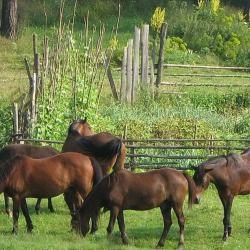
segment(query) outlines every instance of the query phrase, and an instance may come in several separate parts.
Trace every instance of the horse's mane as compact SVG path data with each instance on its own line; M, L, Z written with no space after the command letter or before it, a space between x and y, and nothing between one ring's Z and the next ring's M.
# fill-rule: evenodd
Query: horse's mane
M78 139L77 142L81 149L82 150L86 153L95 158L103 160L108 160L112 158L115 155L120 153L122 145L122 143L121 139L116 137L108 142L104 144L103 143L99 143L95 138L96 135L90 136L85 136Z
M214 164L223 164L223 160L227 167L232 166L232 165L236 167L240 167L242 164L242 159L240 155L233 153L231 153L227 155L221 155L209 158L207 161L199 165L200 168L202 168L208 165Z
M25 156L17 155L15 156L9 160L3 163L0 168L0 182L1 182L5 181L10 174L11 174L12 170L18 166L23 159L24 157Z
M250 148L248 148L244 150L241 154L242 155L248 153L250 153Z
M218 155L220 156L211 157L206 161L202 163L199 165L201 168L211 164L217 164L224 160L226 160L226 156L224 155Z
M86 208L87 209L88 214L89 212L91 217L96 211L99 207L104 207L104 209L107 209L108 205L108 204L105 203L105 197L108 195L113 183L117 180L116 176L116 172L112 172L112 173L106 176L96 185L93 188L90 192L85 199L83 204L80 210L80 212L86 212ZM95 204L98 203L99 205Z

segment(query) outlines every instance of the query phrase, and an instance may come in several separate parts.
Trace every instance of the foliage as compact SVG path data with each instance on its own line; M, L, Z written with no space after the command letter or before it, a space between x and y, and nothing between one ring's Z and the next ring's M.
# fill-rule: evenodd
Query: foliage
M13 128L12 115L11 110L12 110L10 105L5 103L2 103L0 107L0 132L1 130L0 137L0 148L10 142L10 136L13 132Z
M151 18L151 26L155 32L159 33L162 25L165 20L166 12L165 14L165 10L163 7L163 9L159 7L157 7L154 12Z

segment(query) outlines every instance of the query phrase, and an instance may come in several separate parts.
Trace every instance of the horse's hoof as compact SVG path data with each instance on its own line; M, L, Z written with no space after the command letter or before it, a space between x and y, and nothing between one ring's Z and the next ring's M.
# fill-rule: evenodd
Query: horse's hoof
M35 210L37 215L41 214L40 213L40 210L36 210L38 209Z
M226 242L228 240L228 236L223 236L222 241Z
M55 213L55 210L53 209L49 209L51 213Z
M12 231L12 235L17 235L18 234L17 230L13 228Z
M156 247L156 249L159 249L163 247L165 245L162 243L158 243Z
M12 211L6 211L6 214L7 212L8 217L12 218L13 216L13 215Z
M183 244L179 244L177 248L177 250L183 250L184 249L184 245Z
M124 245L128 245L129 242L127 237L123 237L122 240L122 241Z

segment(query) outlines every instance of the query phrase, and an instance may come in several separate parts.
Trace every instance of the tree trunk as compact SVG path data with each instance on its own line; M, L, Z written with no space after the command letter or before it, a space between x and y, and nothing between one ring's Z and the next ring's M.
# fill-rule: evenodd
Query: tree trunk
M17 25L17 0L3 0L2 3L2 8L1 27L1 34L7 37L8 38L14 39L16 37Z
M243 3L243 10L244 20L247 22L249 22L249 15L250 5L250 1L248 0L244 0Z

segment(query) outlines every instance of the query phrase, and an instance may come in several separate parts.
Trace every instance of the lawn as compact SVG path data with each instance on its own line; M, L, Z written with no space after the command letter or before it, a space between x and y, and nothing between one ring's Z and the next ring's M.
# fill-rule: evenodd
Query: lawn
M35 227L32 234L26 233L24 219L22 215L20 216L19 227L19 234L16 236L11 235L12 224L12 220L6 216L3 212L0 215L0 243L1 249L21 250L22 249L97 249L153 249L158 241L161 234L163 225L160 210L156 209L143 212L129 211L125 211L125 220L128 236L130 240L128 246L123 246L120 239L117 223L111 240L106 238L106 229L108 222L109 213L102 215L100 221L100 228L95 235L88 235L85 239L71 232L69 226L70 216L62 196L54 199L55 214L50 214L46 208L46 201L44 200L42 204L42 210L40 215L36 215L34 211L35 200L30 199L28 202L33 223ZM222 218L222 206L215 189L212 186L204 195L200 205L196 205L190 210L185 202L185 207L184 212L186 217L185 238L185 249L250 249L250 234L246 233L250 226L250 215L249 206L250 196L238 196L235 200L232 211L232 217L233 233L228 242L223 243L221 239L223 231ZM176 249L178 241L178 227L175 215L173 215L173 224L170 230L164 249ZM3 211L3 199L1 196L1 211Z

